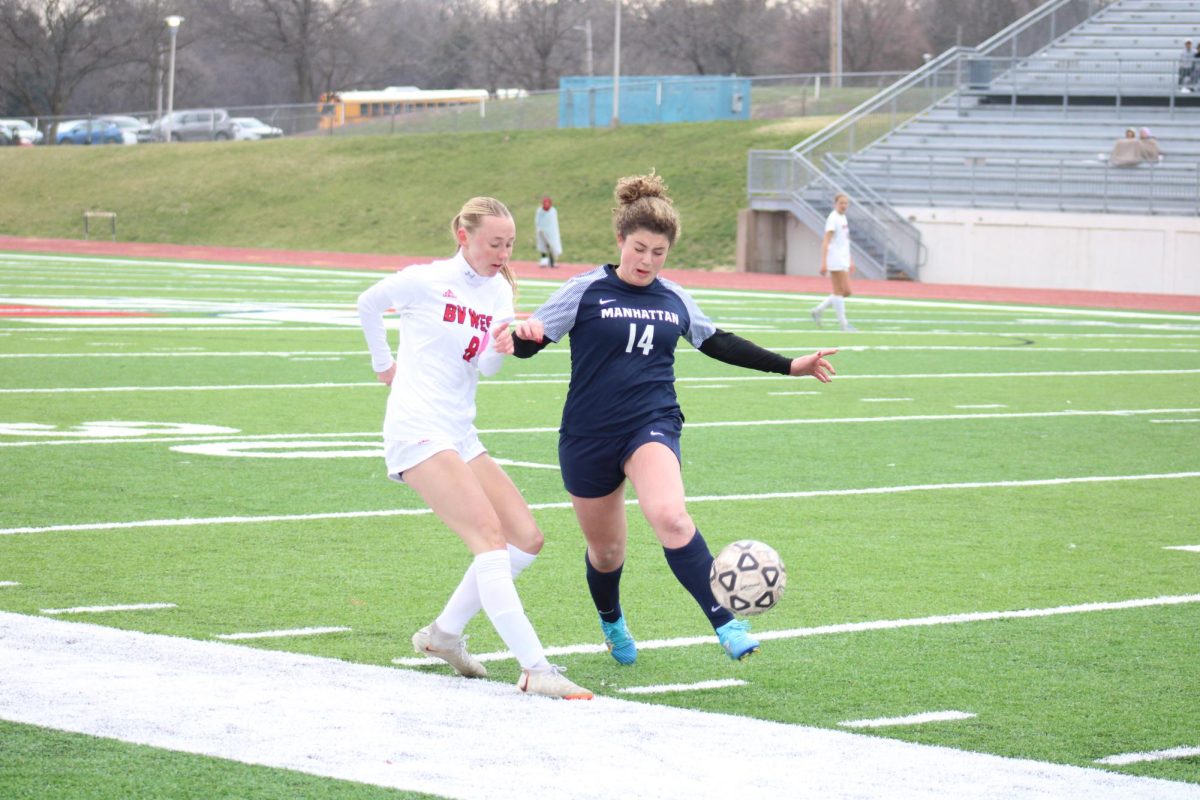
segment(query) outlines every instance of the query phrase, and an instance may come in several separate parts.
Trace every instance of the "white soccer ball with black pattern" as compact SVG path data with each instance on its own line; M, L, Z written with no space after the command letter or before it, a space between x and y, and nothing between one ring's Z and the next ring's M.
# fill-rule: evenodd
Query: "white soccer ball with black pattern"
M715 558L710 573L710 582L713 593L718 602L736 615L749 616L760 614L774 607L779 601L786 587L787 578L784 564L776 551L764 542L753 540L738 540L724 547Z

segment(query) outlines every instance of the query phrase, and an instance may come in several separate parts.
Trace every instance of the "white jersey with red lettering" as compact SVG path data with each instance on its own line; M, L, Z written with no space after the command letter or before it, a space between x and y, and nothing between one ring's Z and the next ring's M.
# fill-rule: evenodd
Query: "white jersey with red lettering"
M383 430L385 439L414 442L435 438L456 442L474 433L475 397L479 373L495 374L504 357L491 348L490 328L496 323L514 319L512 288L501 274L487 279L469 265L460 251L454 258L406 268L374 285L360 295L357 306L375 372L384 372L395 362L397 367L389 395ZM400 340L394 361L388 343L383 317L391 309L399 315Z

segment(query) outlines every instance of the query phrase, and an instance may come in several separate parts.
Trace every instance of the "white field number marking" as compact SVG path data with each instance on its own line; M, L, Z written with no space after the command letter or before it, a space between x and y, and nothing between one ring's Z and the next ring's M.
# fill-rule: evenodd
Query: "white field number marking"
M64 429L57 426L38 423L0 423L0 435L45 437L94 438L128 438L155 435L184 435L191 436L237 434L240 429L214 425L187 423L124 421L105 421L101 422L86 422Z

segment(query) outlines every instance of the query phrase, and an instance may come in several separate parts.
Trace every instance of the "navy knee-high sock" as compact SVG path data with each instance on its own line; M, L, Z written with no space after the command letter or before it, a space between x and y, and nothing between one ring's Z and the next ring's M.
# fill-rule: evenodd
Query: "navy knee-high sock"
M700 606L715 629L733 620L733 615L716 601L711 589L709 577L714 558L698 528L692 539L681 548L663 548L666 559L677 579L689 592Z
M594 567L590 561L585 550L586 577L589 589L595 606L602 620L611 623L615 622L622 617L622 611L620 603L620 581L623 568L623 564L611 572L601 572Z

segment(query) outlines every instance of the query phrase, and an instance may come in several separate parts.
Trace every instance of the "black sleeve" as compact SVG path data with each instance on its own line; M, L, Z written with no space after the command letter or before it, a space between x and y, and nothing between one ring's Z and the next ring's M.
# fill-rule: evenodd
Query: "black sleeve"
M514 351L514 355L519 358L530 358L551 343L551 339L544 337L541 343L530 340L525 340L514 334L513 337Z
M766 349L734 334L717 329L715 333L704 341L698 349L707 356L732 365L761 371L789 375L791 366L791 359Z

